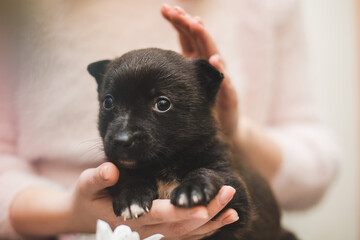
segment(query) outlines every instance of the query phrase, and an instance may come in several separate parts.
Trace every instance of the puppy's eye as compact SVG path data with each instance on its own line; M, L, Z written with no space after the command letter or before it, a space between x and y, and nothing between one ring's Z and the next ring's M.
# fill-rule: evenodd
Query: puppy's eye
M113 97L110 95L106 95L103 101L103 107L107 110L109 110L113 108Z
M167 112L171 107L172 106L170 100L166 97L162 96L160 97L156 100L155 105L153 109L158 112Z

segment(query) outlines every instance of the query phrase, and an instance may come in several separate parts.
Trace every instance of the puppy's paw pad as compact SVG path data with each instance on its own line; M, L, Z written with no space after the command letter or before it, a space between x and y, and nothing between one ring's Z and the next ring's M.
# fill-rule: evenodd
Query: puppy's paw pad
M177 199L177 205L180 206L188 206L189 202L187 197L185 193L181 193Z
M196 191L192 191L191 196L190 196L193 203L196 204L201 203L199 202L203 201L203 194L200 193Z
M133 188L123 188L121 192L116 196L113 197L113 209L116 216L120 216L124 219L135 219L143 215L149 211L152 205L152 201L156 198L156 192L151 189L139 189L135 192Z
M202 184L200 183L196 184L190 183L186 183L178 186L171 194L171 201L175 206L182 207L190 207L198 205L206 205L214 198L218 191L218 187L210 185L211 184Z

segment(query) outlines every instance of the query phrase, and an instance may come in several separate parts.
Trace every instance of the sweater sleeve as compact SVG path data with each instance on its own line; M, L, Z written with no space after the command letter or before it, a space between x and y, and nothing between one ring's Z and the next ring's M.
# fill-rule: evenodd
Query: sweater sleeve
M306 70L304 39L298 2L279 0L274 8L275 24L275 82L274 89L275 93L271 108L271 115L267 129L270 136L280 147L282 152L282 164L277 174L271 183L281 206L288 210L303 209L311 206L319 201L334 178L338 168L339 151L331 132L322 121L322 113L323 109L316 104L308 80Z
M36 175L27 161L17 156L16 141L17 134L16 131L16 119L13 106L14 106L14 102L12 98L14 94L14 83L5 75L4 64L2 64L0 58L0 239L15 239L20 238L12 227L9 217L9 209L14 198L19 192L28 187L34 185L49 185L53 186L56 185Z

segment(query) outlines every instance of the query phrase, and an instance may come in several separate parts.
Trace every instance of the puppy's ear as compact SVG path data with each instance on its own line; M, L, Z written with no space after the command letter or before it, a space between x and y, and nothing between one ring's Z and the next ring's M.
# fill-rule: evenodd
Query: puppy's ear
M89 64L87 68L88 72L95 78L99 88L100 86L102 81L108 65L111 61L109 60L101 60L103 61L99 61Z
M216 68L212 65L206 60L202 59L198 59L200 60L194 60L194 63L196 67L198 75L198 78L201 84L204 88L207 94L207 95L211 101L214 101L217 93L220 87L220 85L224 77L224 75Z

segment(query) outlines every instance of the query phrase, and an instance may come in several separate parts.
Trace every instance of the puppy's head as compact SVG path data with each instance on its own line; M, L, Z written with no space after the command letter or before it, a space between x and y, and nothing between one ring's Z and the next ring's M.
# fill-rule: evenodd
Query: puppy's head
M107 60L91 63L88 67L88 71L96 80L98 84L98 97L100 105L99 118L99 128L100 134L103 139L105 153L110 161L121 167L132 168L144 167L162 161L174 153L206 139L210 135L216 133L216 124L212 114L212 109L218 89L223 78L222 74L205 60L190 60L174 52L157 49L144 49L130 52L112 61Z

